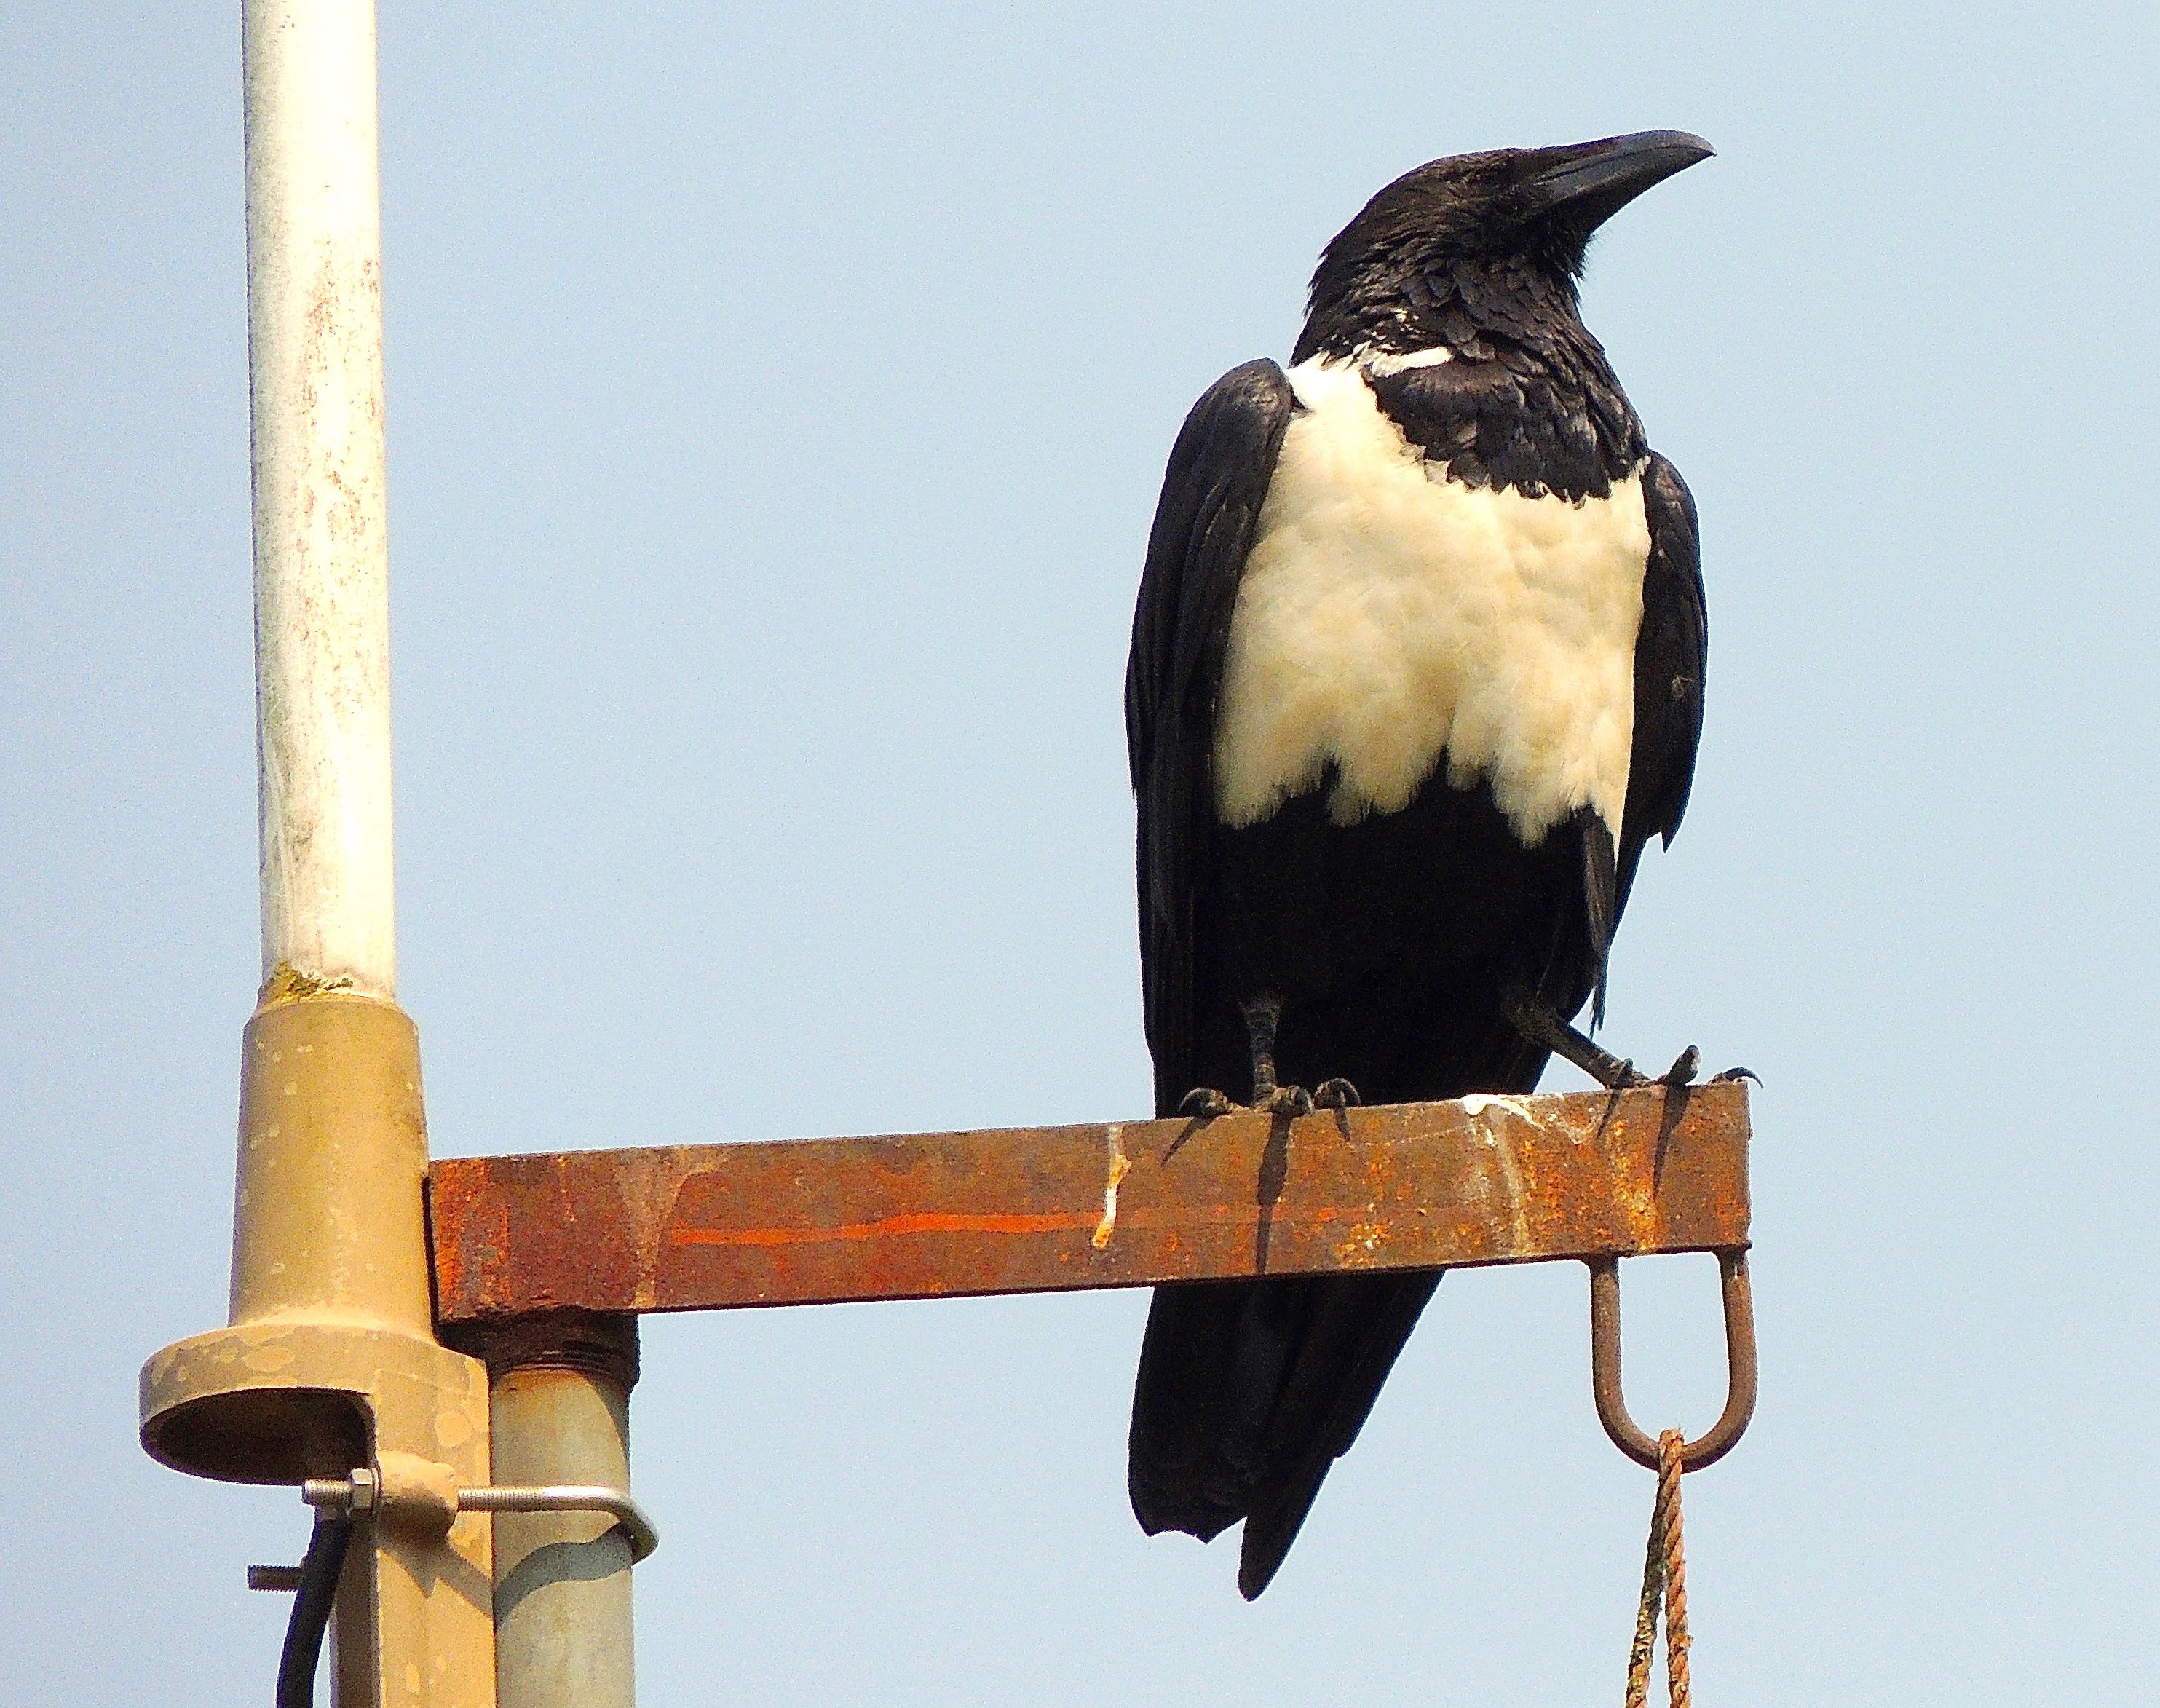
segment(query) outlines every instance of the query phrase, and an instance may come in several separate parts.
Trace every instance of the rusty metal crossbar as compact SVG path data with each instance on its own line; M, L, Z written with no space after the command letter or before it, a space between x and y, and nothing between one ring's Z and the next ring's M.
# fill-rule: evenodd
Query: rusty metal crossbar
M1132 1286L1180 1281L1711 1251L1737 1257L1748 1245L1748 1105L1745 1084L1717 1082L1690 1088L1467 1099L1317 1113L1293 1120L1259 1114L908 1136L636 1149L437 1160L429 1171L438 1314L444 1330L474 1329L543 1312L636 1313Z

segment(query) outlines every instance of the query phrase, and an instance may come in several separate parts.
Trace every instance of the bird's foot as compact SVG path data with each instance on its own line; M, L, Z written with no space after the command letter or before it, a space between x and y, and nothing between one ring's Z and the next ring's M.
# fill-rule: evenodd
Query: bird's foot
M1631 1088L1645 1088L1654 1085L1672 1088L1685 1088L1695 1084L1700 1067L1700 1051L1692 1044L1685 1049L1669 1068L1653 1080L1634 1070L1632 1062L1620 1062L1628 1075L1623 1085ZM1704 1083L1721 1084L1749 1081L1760 1085L1760 1077L1747 1067L1733 1067L1714 1075ZM1608 1085L1608 1088L1622 1088Z
M1362 1102L1357 1089L1347 1078L1330 1077L1312 1092L1301 1086L1278 1084L1275 1075L1275 1037L1282 1006L1280 998L1264 993L1239 1005L1248 1029L1252 1064L1252 1101L1242 1104L1212 1087L1195 1088L1181 1101L1179 1113L1192 1117L1207 1119L1234 1113L1261 1112L1294 1119L1324 1108L1341 1111Z
M1601 1051L1602 1061L1582 1065L1609 1090L1638 1089L1653 1088L1684 1088L1695 1083L1700 1067L1700 1054L1696 1046L1688 1046L1664 1072L1654 1077L1643 1074L1630 1060L1612 1057Z
M1314 1113L1316 1108L1341 1109L1356 1106L1361 1102L1355 1088L1346 1079L1331 1078L1312 1092L1296 1085L1269 1084L1256 1087L1254 1102L1239 1103L1216 1088L1199 1088L1187 1093L1179 1105L1179 1114L1211 1119L1237 1113L1260 1113L1297 1118Z
M1610 1092L1660 1086L1674 1089L1693 1084L1700 1068L1700 1054L1695 1046L1686 1047L1667 1071L1654 1079L1642 1073L1630 1060L1614 1056L1561 1018L1550 1005L1537 998L1519 996L1510 999L1504 1010L1509 1020L1526 1040L1568 1060ZM1738 1075L1752 1077L1744 1068L1717 1076L1718 1082Z

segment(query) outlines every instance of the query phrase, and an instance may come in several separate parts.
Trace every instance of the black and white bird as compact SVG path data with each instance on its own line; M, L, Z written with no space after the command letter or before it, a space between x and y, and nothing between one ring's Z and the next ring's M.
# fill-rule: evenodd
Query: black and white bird
M1712 153L1694 135L1659 131L1554 148L1472 153L1425 164L1382 189L1324 250L1290 369L1258 360L1228 372L1194 407L1171 452L1140 584L1126 688L1146 1020L1158 1113L1220 1113L1238 1088L1282 1116L1354 1098L1387 1103L1532 1090L1553 1052L1614 1086L1643 1078L1570 1024L1586 1003L1602 1020L1608 947L1648 840L1671 838L1687 801L1702 718L1706 629L1694 503L1674 465L1657 454L1579 309L1576 284L1592 232L1638 194ZM1130 1437L1129 1494L1143 1528L1212 1537L1244 1519L1239 1588L1255 1597L1275 1574L1333 1461L1350 1446L1439 1276L1430 1272L1192 1285L1157 1290L1140 1363ZM1666 1078L1693 1076L1691 1048Z

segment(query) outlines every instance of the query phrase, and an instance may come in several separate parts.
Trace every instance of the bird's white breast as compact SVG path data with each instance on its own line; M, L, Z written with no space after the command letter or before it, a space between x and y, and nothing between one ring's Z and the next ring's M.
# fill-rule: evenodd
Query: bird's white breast
M1289 372L1303 410L1290 421L1233 610L1214 743L1215 806L1222 823L1250 826L1318 785L1330 761L1337 770L1327 809L1338 823L1404 808L1446 755L1447 779L1460 787L1483 780L1526 846L1586 804L1618 836L1633 742L1633 664L1649 542L1639 473L1614 483L1608 498L1576 501L1464 485L1425 460L1379 408L1358 368L1311 361Z

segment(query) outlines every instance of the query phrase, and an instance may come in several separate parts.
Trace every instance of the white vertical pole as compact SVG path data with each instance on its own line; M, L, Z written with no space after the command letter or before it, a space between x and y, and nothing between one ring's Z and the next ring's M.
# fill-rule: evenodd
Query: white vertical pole
M243 0L243 34L255 570L262 979L393 999L395 969L375 0Z

